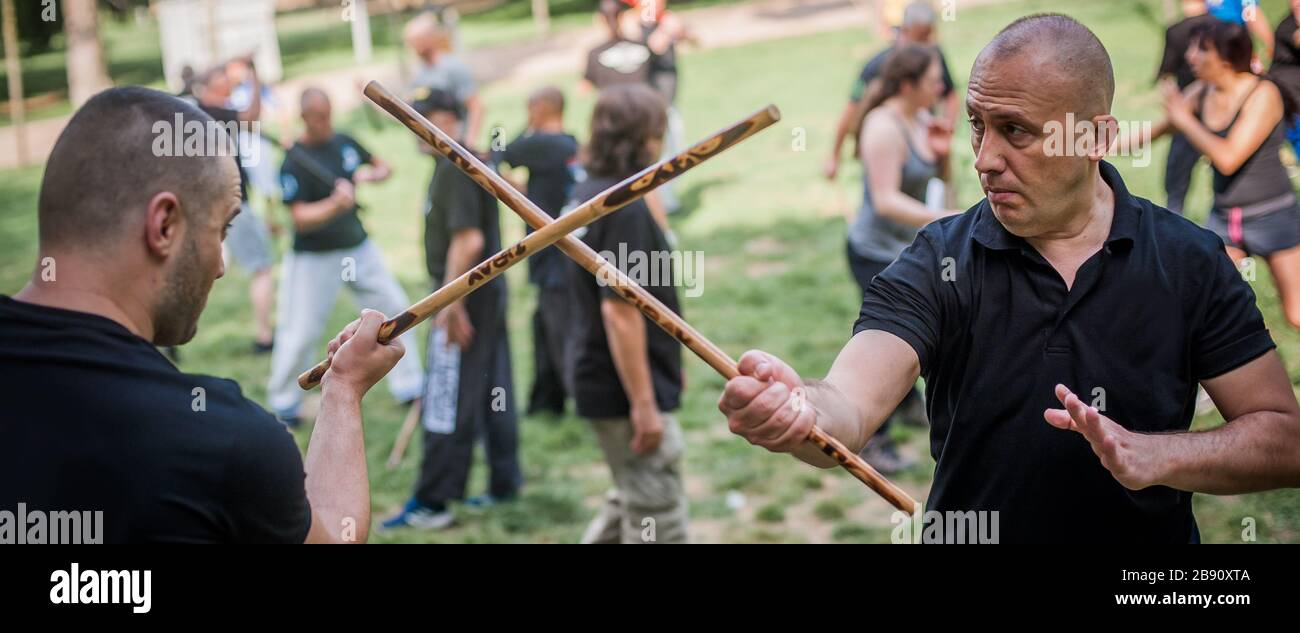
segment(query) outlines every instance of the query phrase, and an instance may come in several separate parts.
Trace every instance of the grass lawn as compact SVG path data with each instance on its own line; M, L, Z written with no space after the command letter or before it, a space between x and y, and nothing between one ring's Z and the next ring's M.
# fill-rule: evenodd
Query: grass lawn
M784 357L806 376L822 376L847 337L858 308L857 291L842 256L846 216L854 211L860 187L854 167L832 185L818 176L836 117L863 59L879 46L863 27L821 34L684 55L681 100L690 138L698 138L774 101L785 113L781 123L681 180L678 190L691 212L674 220L682 248L705 252L703 296L683 299L686 318L733 356L757 346ZM688 388L678 416L687 432L686 475L695 540L731 542L888 542L891 507L842 471L817 471L786 457L766 453L729 434L715 405L723 380L687 354ZM461 512L459 526L441 533L406 532L372 537L379 542L575 542L610 481L591 432L579 418L521 418L522 456L527 482L521 501L479 514ZM942 42L961 88L976 53L995 31L1020 14L1046 10L1068 11L1097 30L1112 54L1119 77L1116 116L1130 120L1150 119L1160 111L1151 83L1163 31L1126 0L1079 2L1033 0L1013 6L961 9L955 23L942 25ZM419 155L407 130L359 110L341 117L340 124L397 167L393 180L361 190L366 225L413 299L428 292L422 261L422 201L432 163ZM268 359L245 354L250 337L245 273L236 269L216 284L195 340L183 349L182 369L235 378L253 399L264 400ZM1260 541L1300 541L1300 491L1281 491L1230 497L1197 496L1195 506L1205 541L1239 543L1243 519L1253 518ZM0 180L0 292L15 293L24 282L35 259L35 205L40 169L5 172ZM380 387L364 403L374 512L382 516L406 499L417 468L418 441L399 470L387 471L383 465L404 414ZM485 89L489 121L512 137L523 123L523 97L540 83L556 83L571 95L568 122L582 137L593 100L575 95L576 73ZM535 298L520 269L509 272L516 404L522 407L529 382L531 347L528 324ZM1254 287L1292 376L1300 378L1300 335L1287 327L1264 265ZM898 438L918 464L895 480L923 499L934 467L924 432L898 427ZM1116 161L1134 193L1160 201L1165 143L1161 142L1149 167ZM962 207L980 197L969 150L958 149L955 166ZM1188 207L1202 217L1209 205L1208 171L1201 168ZM347 298L334 311L327 330L338 331L356 312ZM522 224L503 208L506 240L522 236ZM483 490L484 469L476 466L470 494ZM1223 423L1217 416L1196 420L1198 428ZM1264 3L1274 20L1283 3ZM968 134L961 130L956 148L968 147ZM304 446L309 431L297 433Z

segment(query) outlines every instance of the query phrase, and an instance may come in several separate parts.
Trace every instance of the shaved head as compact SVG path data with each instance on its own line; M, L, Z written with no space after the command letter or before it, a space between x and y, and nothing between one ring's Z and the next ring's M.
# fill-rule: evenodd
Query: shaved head
M330 99L327 93L322 89L315 87L308 87L302 91L300 99L300 111L306 111L330 106Z
M1086 118L1110 112L1115 90L1114 72L1108 52L1094 33L1075 19L1061 14L1035 14L1018 19L1006 27L981 51L972 70L973 76L1010 61L1028 62L1029 77L1040 90L1053 92L1063 100L1066 110Z
M214 120L189 102L146 87L123 87L106 90L93 97L73 116L57 141L46 164L38 202L39 232L42 249L111 249L119 238L142 224L146 207L156 194L167 191L176 195L185 214L192 219L205 218L222 202L231 200L231 173L237 178L237 166L231 154L188 156L181 152L158 156L155 140L162 134L171 134L178 120L209 125Z
M60 288L76 288L79 294L97 296L119 307L121 315L134 324L133 331L159 345L179 345L193 338L212 283L225 273L221 247L225 229L240 210L241 194L235 143L227 129L187 101L143 87L120 87L100 92L78 110L61 134L47 161L38 203L40 250L77 273L41 281L42 289L33 292L61 293Z
M1000 32L979 54L969 78L966 101L976 168L993 214L1010 233L1029 239L1046 239L1073 234L1091 218L1101 188L1100 167L1117 121L1110 113L1115 87L1112 65L1104 46L1090 30L1071 17L1057 14L1039 14L1018 19Z

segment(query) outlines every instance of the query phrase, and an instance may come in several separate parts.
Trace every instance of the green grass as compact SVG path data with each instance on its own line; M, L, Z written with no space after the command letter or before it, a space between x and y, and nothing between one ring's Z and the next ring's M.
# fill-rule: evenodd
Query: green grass
M688 320L733 356L757 346L788 359L803 375L822 376L848 336L857 311L856 288L843 261L844 215L854 212L859 189L855 168L831 185L818 175L836 116L862 60L878 47L863 27L828 33L684 55L681 99L690 138L698 138L774 101L785 113L781 123L682 179L678 190L694 210L673 220L683 248L705 252L704 296L682 299ZM737 542L889 542L892 508L841 471L815 471L785 456L768 454L729 434L715 404L723 379L687 354L687 387L678 417L687 435L685 466L693 529L697 540ZM611 482L592 434L582 420L568 416L521 418L521 451L527 484L520 502L475 514L458 509L459 525L442 533L403 532L373 536L379 542L574 542ZM1041 10L1067 10L1097 29L1113 55L1120 76L1116 115L1127 120L1153 117L1160 107L1149 81L1161 46L1155 25L1123 0L1080 3L1038 0L1007 7L961 9L957 23L943 25L942 36L955 77L963 84L973 58L990 34L1019 14ZM419 156L408 132L389 121L357 111L341 117L340 124L398 168L390 182L361 189L367 227L412 298L428 292L422 262L422 202L431 164ZM183 369L235 378L252 398L264 401L268 359L247 355L249 315L245 274L236 269L216 284L196 339L183 350ZM1288 490L1229 497L1196 496L1195 506L1206 542L1241 542L1242 519L1253 518L1260 541L1300 541L1300 492ZM4 172L0 182L0 292L13 293L23 284L35 259L35 198L40 169ZM389 472L383 466L404 414L380 387L365 401L366 435L375 515L387 514L407 497L419 461L418 441L399 469ZM523 98L540 83L554 83L570 94L569 127L583 137L592 99L574 95L575 74L485 87L489 126L501 125L511 137L523 123ZM520 268L507 274L512 288L510 320L517 404L522 405L530 377L531 344L528 325L535 298ZM1287 327L1263 266L1254 288L1292 376L1300 378L1300 334ZM897 427L896 437L918 464L895 480L922 499L934 468L924 431ZM1134 193L1162 201L1163 142L1147 169L1117 162ZM979 198L970 152L958 149L955 168L963 207ZM1201 172L1188 207L1202 211L1209 205L1208 174ZM340 329L356 312L350 299L343 299L330 318L328 331ZM522 225L503 209L505 240L522 236ZM471 495L484 490L485 478L480 460L471 479ZM1216 416L1197 420L1198 428L1221 423ZM961 130L956 148L969 140Z

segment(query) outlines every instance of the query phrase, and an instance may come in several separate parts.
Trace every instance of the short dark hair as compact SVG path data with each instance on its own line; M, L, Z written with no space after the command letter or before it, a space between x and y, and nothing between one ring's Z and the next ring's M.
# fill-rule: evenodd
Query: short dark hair
M412 107L423 116L427 117L438 112L452 113L458 120L464 120L464 105L450 92L435 88L419 91Z
M1088 115L1110 113L1115 91L1115 78L1110 56L1099 38L1081 22L1069 16L1057 13L1038 13L1021 17L1002 29L977 57L974 69L993 59L1013 57L1023 53L1036 58L1046 58L1063 74L1068 74L1074 83L1072 93L1077 95L1077 104L1086 107L1083 111L1095 110Z
M621 84L608 87L601 92L593 111L591 122L591 133L584 162L586 170L595 176L620 178L632 175L654 163L658 157L646 146L649 140L663 137L667 124L666 103L657 91L643 84Z
M565 99L562 91L558 88L552 85L548 85L540 88L531 93L528 100L530 106L535 103L543 104L556 114L562 115L565 108Z
M89 247L107 242L130 224L130 218L160 192L169 191L176 195L188 219L205 218L218 198L231 192L226 171L219 168L221 160L235 161L233 144L227 153L201 152L201 156L185 156L181 150L160 154L155 145L162 134L169 134L178 121L184 127L196 121L209 130L213 119L188 101L148 88L132 86L107 89L91 98L75 114L60 135L46 163L38 203L39 236L42 247L66 246Z
M1203 51L1213 51L1237 72L1251 72L1251 61L1253 53L1253 42L1249 33L1243 25L1217 20L1211 20L1198 25L1190 32L1190 43Z

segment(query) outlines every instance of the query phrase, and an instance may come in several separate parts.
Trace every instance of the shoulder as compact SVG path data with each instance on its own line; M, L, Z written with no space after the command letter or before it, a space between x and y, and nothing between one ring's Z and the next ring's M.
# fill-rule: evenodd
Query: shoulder
M1283 104L1283 100L1281 90L1277 83L1271 79L1261 78L1258 86L1254 91L1244 108L1250 108L1260 111L1275 107L1281 109Z
M236 434L243 432L259 434L268 430L283 430L283 426L275 418L272 414L245 396L239 384L233 380L198 374L179 374L180 380L195 385L190 393L193 397L192 408L202 407L204 412L210 414L208 424L220 426Z
M886 143L891 147L901 147L906 141L903 132L892 113L884 108L878 107L867 114L863 124L862 137L869 142L863 144L878 149L878 145Z
M334 138L334 144L341 146L350 146L356 148L361 148L362 146L356 139L348 134L341 132L336 132Z

